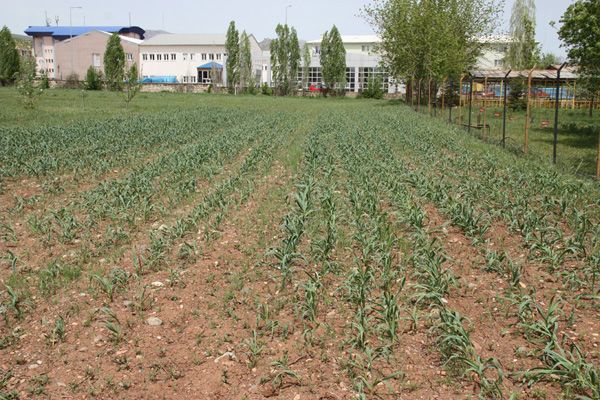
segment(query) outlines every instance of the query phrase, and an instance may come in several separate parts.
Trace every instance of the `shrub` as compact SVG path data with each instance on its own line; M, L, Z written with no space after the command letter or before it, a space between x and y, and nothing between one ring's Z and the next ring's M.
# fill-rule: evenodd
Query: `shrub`
M102 90L102 75L101 71L97 71L94 67L90 66L88 69L86 74L85 87L86 90Z
M73 72L74 73L69 74L66 79L63 85L64 88L73 89L79 89L80 87L80 83L78 74Z
M22 61L17 79L17 89L22 99L25 108L34 108L36 99L44 90L35 85L36 70L35 65L35 60L28 58Z
M382 80L380 76L374 74L370 76L366 86L362 92L362 97L364 98L383 99L384 93L382 86Z
M271 86L270 88L267 83L263 83L261 87L261 94L265 95L270 96L273 94Z

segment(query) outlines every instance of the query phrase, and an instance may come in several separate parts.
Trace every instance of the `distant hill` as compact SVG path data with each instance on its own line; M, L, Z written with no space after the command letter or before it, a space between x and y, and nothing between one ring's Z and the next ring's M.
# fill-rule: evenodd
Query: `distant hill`
M15 34L11 34L13 38L15 41L24 42L31 42L32 40L32 38L26 35Z

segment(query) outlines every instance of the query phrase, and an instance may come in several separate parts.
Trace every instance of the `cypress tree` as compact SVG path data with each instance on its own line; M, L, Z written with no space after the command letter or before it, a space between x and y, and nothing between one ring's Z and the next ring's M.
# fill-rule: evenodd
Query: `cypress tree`
M234 93L234 89L240 80L239 64L240 64L239 58L240 42L239 34L236 28L235 22L231 21L227 32L226 43L227 60L226 61L227 83L230 92Z
M346 52L339 32L335 24L330 31L324 33L321 45L321 63L323 79L329 90L336 94L341 94L345 91L346 81Z
M9 29L5 26L0 31L0 84L3 85L14 82L16 76L19 72L20 68L20 58L16 46L16 44Z
M241 84L244 89L252 91L254 84L250 43L249 37L245 31L241 35L240 39L239 52L239 66L240 80Z
M104 67L107 86L110 90L120 90L123 85L125 70L125 55L119 35L115 33L109 38L104 56Z

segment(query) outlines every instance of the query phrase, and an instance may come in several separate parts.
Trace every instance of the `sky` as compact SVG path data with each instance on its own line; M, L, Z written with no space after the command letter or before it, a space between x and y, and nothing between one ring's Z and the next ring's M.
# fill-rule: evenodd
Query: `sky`
M11 3L11 7L4 7L0 20L0 25L7 25L13 33L21 33L30 25L44 25L46 12L52 22L57 15L61 25L69 25L69 8L79 6L83 8L71 10L73 25L90 25L128 25L131 14L131 25L138 25L145 29L162 29L175 33L224 33L230 20L235 20L238 28L254 34L259 41L266 37L273 37L276 24L285 22L287 10L288 23L296 28L301 39L310 40L318 38L335 23L343 35L373 34L373 30L360 15L362 8L370 1L364 0L218 0L211 1L191 0L54 0L50 2L39 0L19 0ZM537 0L537 40L541 43L543 51L565 56L558 39L556 29L549 25L550 21L558 21L572 0ZM508 23L513 0L505 0L505 9L499 31L508 31Z

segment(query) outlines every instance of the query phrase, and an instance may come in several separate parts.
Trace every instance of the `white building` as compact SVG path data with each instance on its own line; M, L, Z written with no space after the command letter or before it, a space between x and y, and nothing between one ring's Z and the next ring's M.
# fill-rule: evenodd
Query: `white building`
M486 36L480 39L480 43L484 43L484 49L476 65L476 69L481 70L486 70L503 69L505 64L505 59L508 53L508 50L512 40L511 36L505 35L493 35L489 36Z
M224 67L227 55L225 47L226 35L218 34L161 34L144 41L140 46L140 75L148 81L174 83L213 83L220 84L226 81L226 71ZM262 67L255 61L261 58L262 52L254 36L250 34L250 39L252 58L255 64L254 69L258 78Z

